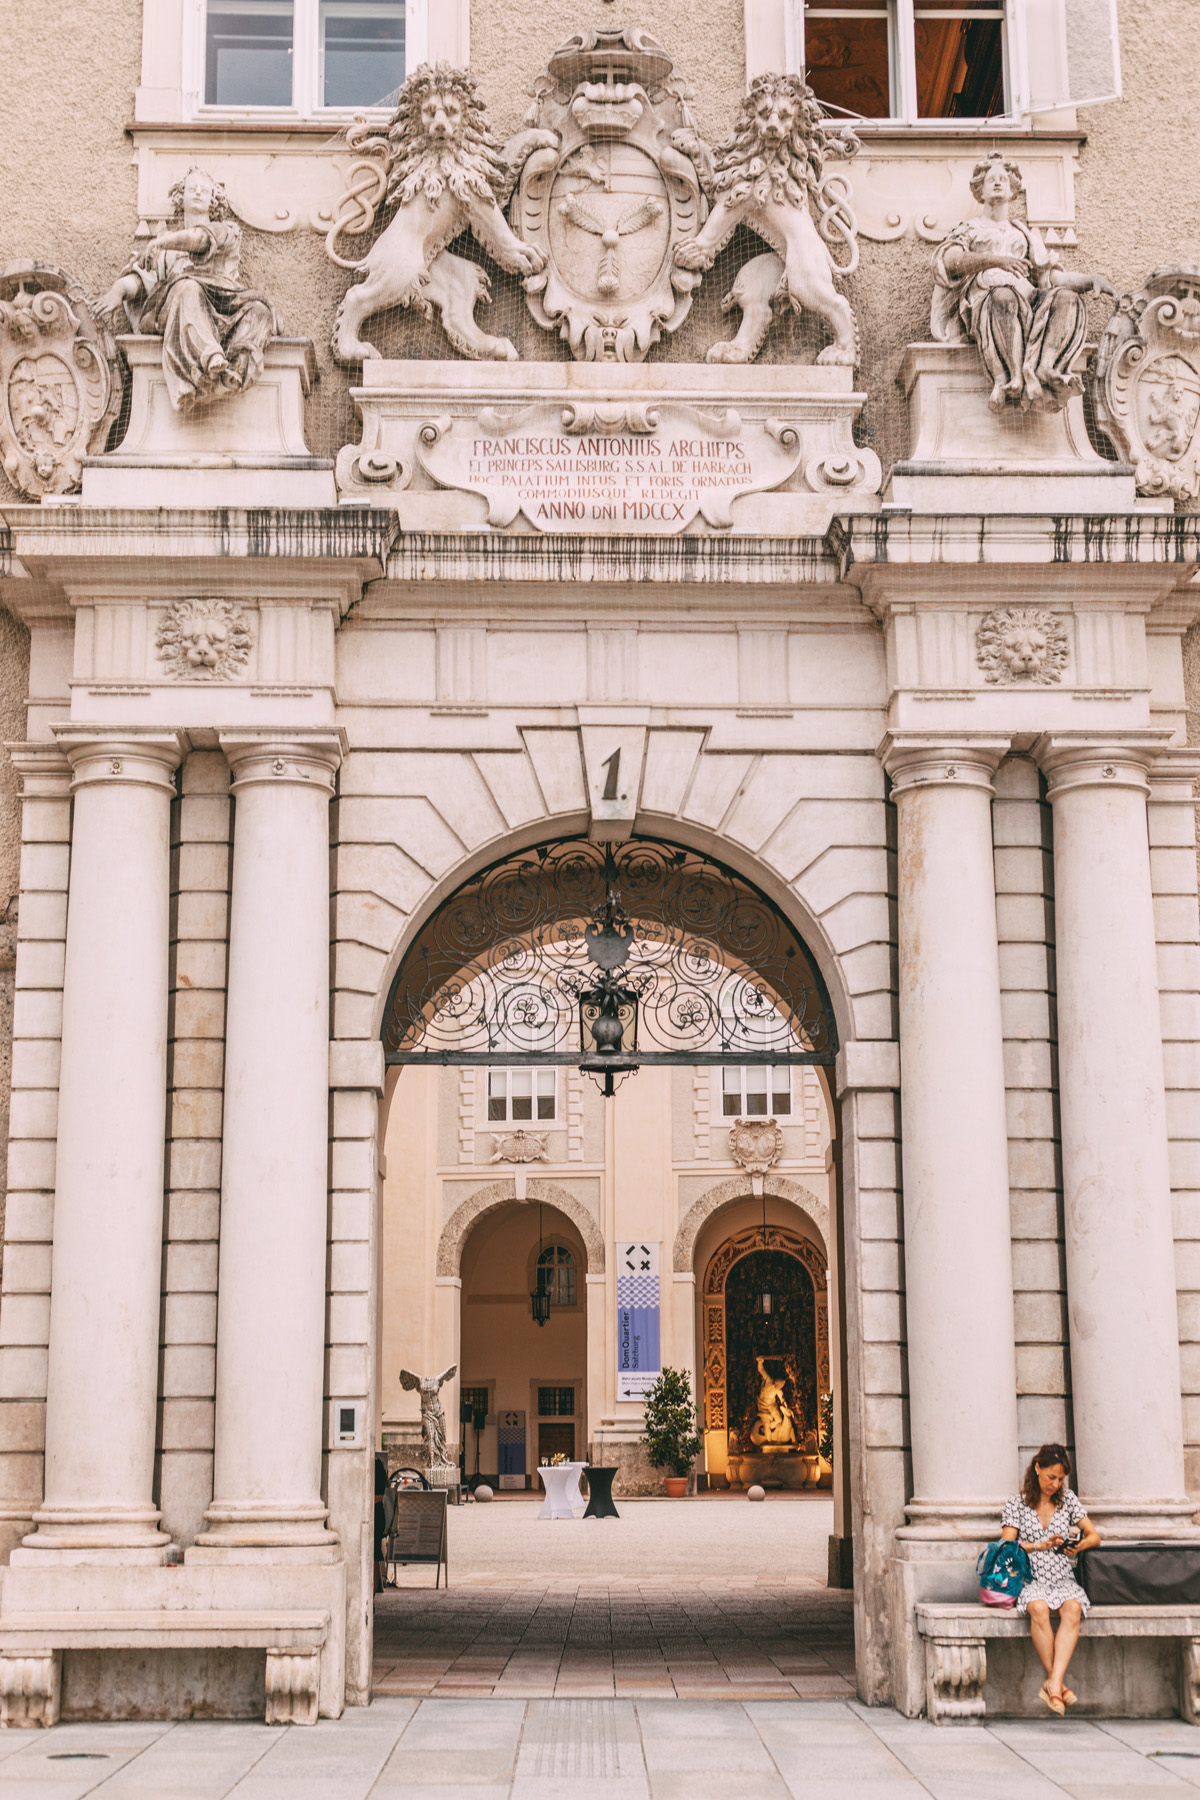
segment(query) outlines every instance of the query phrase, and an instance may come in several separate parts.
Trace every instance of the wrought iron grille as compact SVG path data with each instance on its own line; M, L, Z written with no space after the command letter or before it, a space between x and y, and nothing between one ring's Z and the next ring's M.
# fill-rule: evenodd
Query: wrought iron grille
M607 849L578 838L541 846L506 859L468 881L428 920L397 974L385 1015L383 1036L388 1062L505 1063L578 1062L581 1002L618 967L621 987L638 997L637 1056L639 1063L832 1063L837 1050L836 1029L824 986L800 939L776 907L747 882L710 857L639 838Z

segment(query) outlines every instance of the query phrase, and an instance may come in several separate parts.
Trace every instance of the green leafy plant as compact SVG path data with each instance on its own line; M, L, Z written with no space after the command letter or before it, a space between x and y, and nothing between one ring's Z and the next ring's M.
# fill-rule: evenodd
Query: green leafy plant
M696 1421L689 1374L665 1367L647 1391L644 1400L644 1440L650 1465L680 1477L687 1476L701 1448L701 1439L696 1433Z
M820 1429L819 1442L820 1455L828 1462L832 1462L833 1450L833 1396L830 1391L820 1395L819 1412Z

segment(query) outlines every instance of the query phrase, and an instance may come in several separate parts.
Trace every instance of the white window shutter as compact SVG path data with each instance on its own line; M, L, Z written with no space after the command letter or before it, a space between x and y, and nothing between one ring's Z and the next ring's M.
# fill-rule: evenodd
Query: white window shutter
M1116 0L1024 0L1024 73L1020 84L1023 110L1034 113L1098 104L1120 97L1121 81Z

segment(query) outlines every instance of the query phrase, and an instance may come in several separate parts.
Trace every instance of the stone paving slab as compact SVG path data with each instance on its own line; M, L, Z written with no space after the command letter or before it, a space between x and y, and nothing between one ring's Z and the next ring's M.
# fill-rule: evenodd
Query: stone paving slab
M1025 1721L940 1729L850 1700L723 1701L577 1697L572 1699L387 1697L312 1728L270 1728L255 1723L67 1724L42 1732L0 1732L0 1800L325 1800L694 1800L697 1794L736 1792L739 1800L1125 1800L1170 1800L1200 1791L1200 1734L1178 1720L1097 1722Z

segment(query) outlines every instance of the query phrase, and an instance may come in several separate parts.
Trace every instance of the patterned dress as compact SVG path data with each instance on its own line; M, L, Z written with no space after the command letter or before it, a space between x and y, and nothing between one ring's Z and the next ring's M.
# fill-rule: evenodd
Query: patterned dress
M1090 1600L1077 1579L1073 1562L1060 1549L1028 1552L1033 1578L1022 1588L1016 1610L1024 1614L1030 1600L1043 1600L1053 1612L1069 1600L1078 1601L1085 1616L1090 1608ZM1034 1510L1027 1506L1020 1495L1012 1495L1005 1501L1001 1527L1017 1530L1019 1544L1038 1543L1055 1534L1067 1539L1072 1529L1080 1525L1087 1515L1075 1492L1064 1486L1050 1524L1044 1525Z

